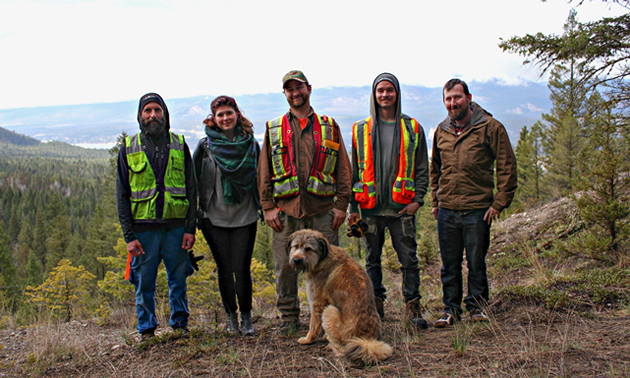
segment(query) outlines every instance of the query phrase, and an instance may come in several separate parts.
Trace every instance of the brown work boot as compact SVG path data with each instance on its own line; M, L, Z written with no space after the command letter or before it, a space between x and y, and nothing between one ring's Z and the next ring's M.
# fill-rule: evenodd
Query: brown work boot
M428 328L428 324L426 320L422 316L422 308L420 302L420 297L415 298L415 299L407 301L405 311L405 313L410 322L419 328L424 329Z
M379 296L375 297L376 308L380 318L383 319L384 317L384 299L381 297L377 297Z

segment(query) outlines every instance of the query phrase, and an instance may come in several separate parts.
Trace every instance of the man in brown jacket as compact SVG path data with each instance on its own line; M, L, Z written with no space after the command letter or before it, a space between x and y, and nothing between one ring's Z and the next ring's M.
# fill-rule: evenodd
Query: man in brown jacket
M510 205L517 187L516 159L507 134L503 125L477 104L473 102L466 83L459 79L450 79L443 88L443 101L448 112L446 119L439 124L433 138L433 149L431 166L432 212L438 223L438 235L443 266L441 272L443 291L444 314L434 323L437 328L452 325L462 314L462 272L463 252L465 248L468 268L468 294L464 301L473 321L484 321L488 319L484 311L489 293L485 259L489 246L491 221L498 218L502 210ZM496 167L496 194L494 172Z
M287 73L283 79L283 90L291 109L283 116L267 122L265 135L258 167L260 201L265 214L265 221L273 230L272 246L274 255L276 277L277 305L283 320L280 329L283 333L299 329L298 272L289 266L287 246L288 237L297 230L308 228L322 232L331 244L339 245L338 230L344 221L351 194L351 167L339 127L332 118L316 114L310 104L311 86L302 71L295 70Z

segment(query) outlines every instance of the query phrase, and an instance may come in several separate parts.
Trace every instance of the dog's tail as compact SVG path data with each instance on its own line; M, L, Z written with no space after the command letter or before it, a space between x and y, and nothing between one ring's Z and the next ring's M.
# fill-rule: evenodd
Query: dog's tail
M363 339L354 337L346 343L344 354L348 361L354 365L358 365L362 366L367 365L372 365L387 359L392 356L393 350L391 346L384 342L373 339Z

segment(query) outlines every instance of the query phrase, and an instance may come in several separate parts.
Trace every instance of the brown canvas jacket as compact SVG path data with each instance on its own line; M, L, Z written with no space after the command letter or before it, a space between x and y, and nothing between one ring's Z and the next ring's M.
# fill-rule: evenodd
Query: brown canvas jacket
M516 159L506 131L503 125L478 105L473 102L473 113L470 123L461 135L457 137L449 116L439 124L434 134L431 166L430 170L433 207L441 207L453 210L470 210L492 207L499 211L509 207L517 188L517 172ZM495 186L494 170L496 170L496 193L493 193Z
M258 186L262 210L267 211L277 207L290 216L296 218L308 217L323 214L329 211L334 207L345 212L349 203L351 192L351 166L338 124L334 124L338 134L340 143L336 171L336 195L332 197L317 196L307 192L306 189L308 178L314 158L314 144L312 134L314 112L312 108L307 126L302 130L296 117L289 110L287 114L294 137L295 153L300 191L298 196L273 200L273 191L270 148L267 126L258 165Z

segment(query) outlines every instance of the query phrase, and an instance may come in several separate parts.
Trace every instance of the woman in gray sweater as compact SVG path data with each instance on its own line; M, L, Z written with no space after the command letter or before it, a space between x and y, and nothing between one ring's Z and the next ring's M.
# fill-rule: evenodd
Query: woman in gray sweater
M204 121L207 136L201 139L193 155L199 198L199 225L210 248L217 265L220 294L228 319L227 332L233 334L240 334L237 309L241 312L242 335L255 335L251 317L252 301L252 282L250 268L257 227L259 203L256 187L256 171L260 148L253 134L253 125L240 111L234 99L228 96L219 96L210 103L211 112Z

